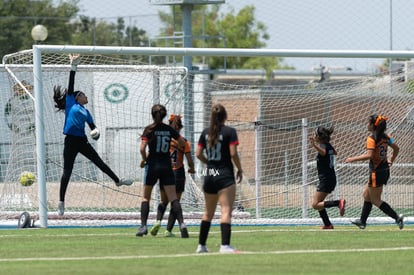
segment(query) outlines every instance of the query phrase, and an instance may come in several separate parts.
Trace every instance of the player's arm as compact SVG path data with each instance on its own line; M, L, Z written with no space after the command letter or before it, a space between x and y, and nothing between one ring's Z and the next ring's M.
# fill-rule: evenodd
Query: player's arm
M179 149L180 148L185 148L186 142L186 141L181 135L176 139L177 141Z
M388 159L389 166L391 166L398 155L399 153L399 147L395 142L389 145L392 149L392 154L389 160Z
M74 55L70 54L69 57L71 65L71 69L69 79L68 89L68 93L69 95L73 95L74 91L75 73L76 75L77 65L79 64L80 60L80 55Z
M191 155L191 152L186 152L185 155L187 161L188 167L189 165L188 173L193 174L195 173L195 169L194 162Z
M230 155L233 162L237 169L237 175L236 173L237 181L237 182L241 182L243 177L243 172L240 160L237 149L237 144L239 143L234 143L230 144Z
M345 163L348 163L358 161L370 160L373 159L374 155L374 150L372 149L367 149L366 153L364 154L363 154L345 159Z
M200 144L199 143L196 149L196 156L202 163L207 164L208 162L208 161L204 154L203 155L204 147Z
M94 123L93 117L92 116L88 110L86 110L87 112L87 117L86 121L89 126L91 130L90 134L91 136L94 140L98 140L100 137L100 132L99 130Z
M148 142L147 138L143 137L141 140L140 148L141 160L140 166L142 169L145 165L147 160L147 156L146 149Z
M320 144L314 141L311 143L312 145L317 151L321 156L325 156L326 154L326 149L324 144Z

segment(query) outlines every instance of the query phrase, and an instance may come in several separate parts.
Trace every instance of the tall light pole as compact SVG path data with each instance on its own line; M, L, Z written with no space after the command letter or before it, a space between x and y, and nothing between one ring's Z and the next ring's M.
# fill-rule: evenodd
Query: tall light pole
M38 75L41 74L41 67L40 63L35 61L41 60L41 52L39 51L33 45L33 64L39 64L33 67L34 82L35 112L36 112L35 119L36 146L38 190L39 200L39 215L40 227L47 228L47 208L46 185L46 172L45 164L41 162L46 158L46 151L44 141L44 127L42 119L44 117L43 113L42 94L43 87ZM37 44L42 41L46 40L48 32L45 26L41 25L37 25L32 28L31 35L36 45Z
M390 0L389 3L389 9L390 13L389 15L390 23L390 27L389 31L390 31L389 37L390 41L390 49L392 52L393 48L393 13L392 0ZM390 94L392 94L393 87L392 83L393 79L392 62L392 58L390 58L389 61L389 67L390 85Z
M31 31L31 35L36 44L37 44L42 41L46 40L47 36L48 36L48 32L46 27L42 25L39 24L34 26Z

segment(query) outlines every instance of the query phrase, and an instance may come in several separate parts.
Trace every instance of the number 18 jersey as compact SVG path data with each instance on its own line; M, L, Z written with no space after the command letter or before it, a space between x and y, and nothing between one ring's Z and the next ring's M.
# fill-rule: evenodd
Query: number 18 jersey
M206 153L206 157L208 161L207 167L212 168L222 168L227 167L233 171L233 164L231 160L230 151L230 145L237 145L239 144L236 130L231 127L223 125L220 129L217 140L215 145L211 147L208 144L208 136L209 128L204 129L199 139L198 146L204 148Z

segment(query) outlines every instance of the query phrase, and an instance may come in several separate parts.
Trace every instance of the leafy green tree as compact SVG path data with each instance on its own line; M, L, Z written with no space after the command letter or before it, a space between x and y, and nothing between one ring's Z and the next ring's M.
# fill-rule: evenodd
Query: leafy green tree
M118 18L116 22L109 22L81 15L79 15L78 0L59 1L47 0L2 0L0 3L0 25L2 32L0 32L0 56L26 49L30 49L34 42L31 36L31 31L34 26L38 24L44 25L48 30L48 36L46 40L40 43L47 44L91 45L110 46L149 46L149 40L145 31L134 26L126 26L125 22L123 18ZM153 59L153 62L162 63L163 59L159 57ZM139 60L147 61L149 57L132 57Z
M44 25L48 30L48 37L45 43L52 44L66 44L70 43L72 34L66 23L77 14L79 10L77 6L79 0L60 1L58 5L54 6L53 0L40 0L36 1L24 0L4 0L0 2L0 31L0 56L22 50L31 48L34 42L31 36L31 30L35 25L40 24Z
M255 9L254 5L247 6L243 8L237 13L232 9L226 14L219 13L220 5L199 5L194 7L192 27L193 47L218 48L251 48L255 49L264 48L269 37L267 33L265 24L256 20L254 16ZM222 57L206 57L205 61L211 69L219 69L223 68L242 69L265 69L269 77L273 69L290 68L281 66L282 58L262 57L228 57L225 59ZM160 18L164 25L161 31L163 35L171 36L176 32L182 30L181 22L182 16L181 11L176 8L172 8L172 15L164 12L159 12ZM201 62L201 58L194 58L194 62ZM168 46L174 45L170 43Z
M118 18L116 22L109 22L102 20L98 20L84 16L80 16L80 19L72 24L73 44L78 45L89 45L112 46L125 46L144 47L149 46L149 39L145 30L137 28L136 26L126 26L124 19L122 17ZM131 56L131 58L138 61L148 62L148 57L142 56ZM156 64L163 64L165 59L160 57L152 58L152 62ZM153 42L151 45L156 46Z

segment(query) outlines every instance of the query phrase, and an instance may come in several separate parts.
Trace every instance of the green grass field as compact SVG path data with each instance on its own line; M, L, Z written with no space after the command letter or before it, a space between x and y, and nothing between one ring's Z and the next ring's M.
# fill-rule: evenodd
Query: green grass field
M334 230L322 230L314 226L264 226L260 227L232 226L232 244L243 252L229 255L219 254L220 235L218 226L213 226L207 243L210 253L197 255L195 251L198 241L198 227L189 227L190 239L172 238L164 237L162 227L159 235L155 237L149 235L142 238L135 237L136 229L132 227L118 228L59 228L37 229L14 229L0 230L0 274L178 274L353 274L414 274L414 231L409 225L401 231L394 225L370 226L363 230L350 226L336 226Z

